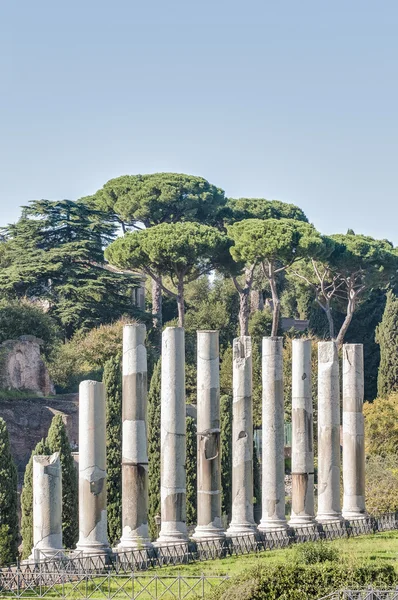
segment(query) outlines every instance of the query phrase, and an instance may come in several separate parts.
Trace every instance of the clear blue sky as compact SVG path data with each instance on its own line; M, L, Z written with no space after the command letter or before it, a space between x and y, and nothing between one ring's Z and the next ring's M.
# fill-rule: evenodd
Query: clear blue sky
M110 178L124 174L171 171L199 174L226 190L227 196L263 197L297 203L323 233L344 232L348 228L398 243L398 1L354 0L224 0L112 0L0 0L0 226L18 218L20 205L37 198L77 198L94 192Z

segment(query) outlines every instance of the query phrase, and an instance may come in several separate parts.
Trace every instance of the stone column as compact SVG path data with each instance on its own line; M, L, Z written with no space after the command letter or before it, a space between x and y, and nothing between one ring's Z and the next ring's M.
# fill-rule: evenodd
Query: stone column
M232 441L233 463L232 486L232 520L226 534L231 537L253 533L256 528L253 513L253 427L252 404L252 356L251 337L243 336L233 340L233 422Z
M198 540L207 539L217 539L225 535L222 525L221 516L221 466L220 443L220 394L219 371L219 331L197 331L197 431L198 441L197 456L198 460L197 475L197 503L198 523L193 537Z
M118 550L132 550L150 545L148 529L148 467L147 444L147 357L145 345L146 327L142 324L131 324L123 326L123 378L122 419L123 423L122 436L122 535Z
M287 527L285 515L285 488L284 475L285 471L284 454L284 401L283 378L283 337L264 337L262 343L262 383L263 387L262 396L262 517L259 527L259 531L282 530Z
M185 348L184 329L180 327L167 327L162 334L161 387L161 528L157 544L161 545L174 542L183 542L188 540L186 521L186 416L185 393Z
M42 560L48 557L53 557L62 553L63 546L62 537L62 478L60 458L58 451L50 456L37 455L33 457L33 544L31 560Z
M107 536L106 482L106 414L105 391L103 384L92 380L82 381L79 387L79 540L76 549L86 554L101 554L110 552Z
M344 344L343 349L343 487L344 491L343 504L343 518L350 520L366 517L365 504L365 459L364 436L364 419L363 412L364 390L363 344Z
M340 403L338 349L334 341L320 342L318 346L318 511L316 519L322 523L341 520L340 491Z
M295 339L292 343L292 505L291 518L289 524L295 527L314 523L314 468L313 445L313 418L311 376L311 340Z

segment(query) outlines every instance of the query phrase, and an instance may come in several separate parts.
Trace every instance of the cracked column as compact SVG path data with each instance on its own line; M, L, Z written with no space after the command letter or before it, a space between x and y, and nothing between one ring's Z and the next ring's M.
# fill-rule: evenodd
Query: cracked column
M364 436L364 419L363 412L364 390L363 344L344 344L343 349L343 488L344 492L343 501L343 518L350 520L366 517L365 504L365 459Z
M219 539L225 535L222 525L221 516L221 467L220 444L220 395L219 372L219 331L197 331L197 437L198 441L197 454L198 461L197 472L197 503L198 523L193 537L198 540L209 539Z
M259 527L259 531L282 530L288 528L285 516L285 487L284 476L285 472L284 451L284 402L283 379L283 337L264 337L262 343L262 383L263 387L262 398L262 517Z
M318 343L318 506L317 521L323 523L341 520L340 491L340 403L338 349L334 341Z
M314 523L314 468L313 445L313 418L311 376L311 340L294 339L292 343L292 464L292 505L290 525L295 527Z
M86 554L102 554L110 552L107 536L106 483L106 414L105 391L103 384L92 380L82 381L79 387L79 540L76 549Z
M148 467L147 444L147 357L145 345L146 327L142 324L130 324L123 327L123 349L122 438L122 536L117 549L124 551L132 550L150 545L148 529Z
M232 438L233 465L232 482L232 520L226 534L231 537L254 533L256 529L253 513L253 427L252 404L252 356L251 337L243 336L233 340L233 415Z
M185 348L184 329L180 327L167 327L162 334L161 387L161 528L157 545L172 543L186 542L188 538L186 522L186 416L185 393Z
M61 554L63 549L62 534L62 478L60 458L58 451L50 456L39 455L33 456L33 544L32 553L30 559L35 560L39 560L48 557L53 557Z

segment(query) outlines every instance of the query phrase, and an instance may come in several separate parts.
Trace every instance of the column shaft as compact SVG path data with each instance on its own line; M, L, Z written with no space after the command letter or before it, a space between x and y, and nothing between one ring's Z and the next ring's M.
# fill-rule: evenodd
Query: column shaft
M140 548L150 543L148 529L148 467L147 444L147 357L145 345L146 327L142 324L124 325L123 332L123 378L122 419L123 423L122 440L122 536L118 549L125 550Z
M63 548L62 537L62 478L60 458L58 451L50 456L33 456L33 546L31 558L35 560L43 559L50 556L59 555Z
M185 468L186 454L186 417L185 394L185 350L184 329L179 327L167 327L162 334L161 391L161 528L157 544L172 542L181 542L188 540L186 521L186 472Z
M256 528L253 513L253 432L252 399L252 358L251 337L243 336L233 340L233 426L232 441L233 463L232 486L232 519L226 535L232 536L249 534L254 532Z
M219 331L197 331L197 427L198 437L197 456L198 460L197 473L198 480L197 484L198 490L197 503L198 523L193 537L198 540L205 539L217 539L224 535L221 518L221 466L220 443L220 395L219 372Z
M343 487L344 491L343 508L343 516L347 519L363 518L366 514L365 509L365 458L364 435L364 419L363 412L364 390L363 344L344 344L343 349Z
M340 400L338 352L336 342L319 342L318 347L318 506L317 521L322 522L341 520L340 493Z
M311 376L311 340L297 339L292 341L292 507L290 524L294 526L305 525L314 522L314 468L313 445L313 418Z
M284 475L285 471L284 454L284 402L283 379L283 337L264 337L262 344L262 382L263 386L262 397L262 518L259 527L261 531L280 529L285 529L287 525L285 515L285 490Z
M79 388L79 540L76 549L87 554L98 554L110 552L108 543L107 532L106 487L106 409L104 384L95 381L88 380L81 382Z

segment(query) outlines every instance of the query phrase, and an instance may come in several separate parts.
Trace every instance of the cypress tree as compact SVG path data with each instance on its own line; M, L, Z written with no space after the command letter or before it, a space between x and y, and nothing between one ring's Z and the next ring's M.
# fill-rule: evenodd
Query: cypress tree
M394 295L390 290L387 294L386 304L382 320L376 330L376 341L380 346L380 363L378 373L378 395L382 397L386 397L392 392L398 390L398 297Z
M161 360L159 359L155 366L151 380L148 396L148 448L149 470L149 499L148 522L150 535L152 539L158 538L158 528L155 521L155 516L160 514L160 479L161 457L160 427L161 409Z
M11 454L9 436L6 424L3 418L0 417L0 565L10 563L16 560L18 552L18 525L17 502L17 472L15 464Z
M107 360L104 367L103 381L106 391L106 447L107 469L107 501L108 535L111 544L118 542L121 536L122 508L122 474L121 470L122 454L122 390L121 357L119 354Z
M61 415L59 414L54 416L49 430L46 442L51 454L59 451L62 474L62 521L63 543L66 548L74 548L78 540L79 531L78 522L78 480L77 471L74 462L66 429Z
M254 507L253 505L254 512L254 516L257 523L261 520L262 499L261 480L261 475L260 466L257 449L255 442L253 440L253 487ZM258 519L255 517L259 517Z
M197 430L195 420L191 417L187 417L186 420L186 521L188 526L196 524L197 520Z
M23 543L22 558L25 559L29 557L33 546L33 456L38 455L50 455L50 450L47 445L46 440L42 439L36 446L32 453L25 470L24 481L21 499L21 509L22 513L21 528L21 532Z
M222 514L229 522L231 518L232 502L232 397L229 395L222 395L220 399L220 424L221 434L220 438L221 458L221 494Z

